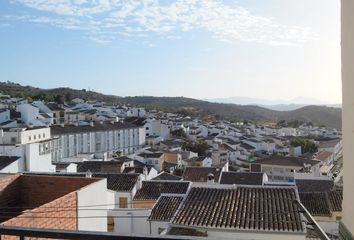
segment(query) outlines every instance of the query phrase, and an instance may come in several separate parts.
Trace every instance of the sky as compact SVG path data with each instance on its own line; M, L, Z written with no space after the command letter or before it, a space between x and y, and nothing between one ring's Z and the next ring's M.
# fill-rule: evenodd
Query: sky
M10 81L45 88L52 88L61 86L82 89L89 89L103 93L124 96L181 96L202 99L224 98L236 96L273 100L310 99L327 103L341 103L340 48L340 0L146 0L0 0L0 81Z

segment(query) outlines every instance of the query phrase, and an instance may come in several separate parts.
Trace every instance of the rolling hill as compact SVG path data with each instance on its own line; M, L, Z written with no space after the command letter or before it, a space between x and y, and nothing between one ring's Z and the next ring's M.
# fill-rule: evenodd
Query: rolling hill
M19 84L8 82L0 82L0 92L13 96L37 98L48 100L53 100L59 95L71 99L78 97L87 100L92 100L103 101L107 103L118 104L128 104L134 106L140 106L149 109L155 109L173 112L179 112L204 117L208 115L213 115L223 119L229 119L250 120L255 121L264 120L279 121L281 120L292 121L296 120L306 122L311 122L316 125L323 125L330 128L341 129L341 109L332 107L320 106L307 106L291 111L277 111L253 105L241 105L220 103L216 103L189 98L181 97L158 97L148 96L122 97L103 94L83 89L79 90L68 88L42 89L30 86L23 86Z

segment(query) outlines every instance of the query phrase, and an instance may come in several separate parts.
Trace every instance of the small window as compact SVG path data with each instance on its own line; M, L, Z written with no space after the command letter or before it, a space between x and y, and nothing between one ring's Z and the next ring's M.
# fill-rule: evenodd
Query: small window
M41 135L39 133L38 135L38 139L41 139Z
M11 143L16 143L16 137L12 137L11 139Z
M36 140L36 135L34 135L34 140Z
M127 197L119 197L119 207L122 208L128 208L128 201Z
M45 138L45 133L41 134L43 135L43 138Z
M112 216L107 216L107 228L108 232L113 232L114 230L114 217Z
M31 141L31 136L28 136L28 140Z

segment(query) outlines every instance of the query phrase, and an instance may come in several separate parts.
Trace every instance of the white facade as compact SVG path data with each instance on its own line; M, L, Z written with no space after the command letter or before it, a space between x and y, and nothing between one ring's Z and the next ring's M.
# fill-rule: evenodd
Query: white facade
M320 166L320 164L317 164L310 167L310 172L304 173L296 173L299 171L304 167L294 166L270 165L266 164L261 164L261 172L263 172L267 174L269 181L280 182L293 182L295 178L301 178L302 175L307 176L306 178L308 178L321 177Z
M1 110L0 108L0 123L6 122L10 120L10 111L8 110Z
M120 151L126 155L131 154L142 147L145 143L144 129L139 127L124 129L114 129L103 131L97 131L93 129L89 132L80 132L66 133L60 134L60 131L56 131L54 136L59 138L61 146L61 154L53 159L53 161L59 161L64 158L76 157L80 154L95 153L103 153L107 154L107 157L111 157L115 152ZM75 127L74 125L69 127Z
M13 156L20 157L18 167L18 171L55 171L55 167L51 164L52 158L52 154L59 150L56 147L57 141L51 138L50 132L50 128L43 127L45 128L30 129L22 128L16 128L8 130L3 132L2 137L0 137L0 154L6 156Z
M107 232L107 211L101 210L106 208L107 200L107 182L105 178L101 180L93 183L77 191L77 206L78 226L78 230L87 231L98 231Z
M156 236L161 235L165 233L169 226L169 222L159 221L151 221L150 219L149 223L150 235Z
M161 122L160 120L152 119L147 119L145 124L145 128L146 136L152 136L161 137L164 139L168 139L170 136L170 126Z
M144 117L146 113L145 114L145 109L143 108L130 108L126 113L127 117Z
M112 211L109 212L109 216L112 216L114 220L114 232L118 234L127 235L149 235L150 233L150 228L149 224L147 220L151 213L151 209L126 209L128 210Z

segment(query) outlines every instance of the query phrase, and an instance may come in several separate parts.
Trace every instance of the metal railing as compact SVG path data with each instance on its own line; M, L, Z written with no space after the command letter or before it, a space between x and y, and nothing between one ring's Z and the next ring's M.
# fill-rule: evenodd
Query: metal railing
M152 240L157 239L190 239L190 237L180 236L164 236L162 235L157 237L155 236L150 236L146 235L142 236L136 235L123 235L112 233L105 232L87 231L74 231L68 230L46 229L33 228L10 226L0 226L0 238L2 240L4 235L11 236L18 236L20 240L24 240L26 236L27 237L43 238L56 239L61 239L84 240L119 240L148 239Z

